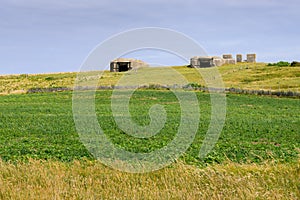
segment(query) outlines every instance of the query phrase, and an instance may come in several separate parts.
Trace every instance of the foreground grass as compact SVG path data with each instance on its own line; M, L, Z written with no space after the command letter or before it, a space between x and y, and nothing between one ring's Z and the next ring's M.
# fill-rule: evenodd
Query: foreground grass
M144 174L132 174L116 171L104 166L100 163L95 161L75 161L71 163L65 163L53 161L45 161L31 160L25 163L11 164L4 162L0 162L0 199L287 199L291 200L300 198L300 162L292 164L261 164L263 165L249 164L251 165L230 163L212 166L202 169L180 163L173 164L172 166L155 172Z
M231 87L244 89L257 90L287 91L300 92L300 67L286 67L268 66L264 63L240 63L236 65L225 65L218 68L219 71L222 76L226 89ZM0 76L0 94L19 93L25 93L32 88L45 88L62 87L73 88L76 75L75 71L74 73L39 74L31 75L24 74L18 75L10 75ZM197 83L201 85L206 85L197 69L189 68L185 66L173 67L176 70L186 78L191 83ZM125 73L112 73L105 71L102 76L101 81L101 85L108 86L115 85L124 74ZM200 72L203 71L210 69L200 69Z

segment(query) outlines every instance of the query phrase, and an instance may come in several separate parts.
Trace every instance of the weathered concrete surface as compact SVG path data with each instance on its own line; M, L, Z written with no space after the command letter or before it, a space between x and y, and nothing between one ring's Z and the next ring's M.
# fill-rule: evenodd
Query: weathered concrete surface
M250 63L255 63L256 61L256 54L247 54L247 62Z
M224 54L223 57L223 59L233 59L233 58L232 54Z
M149 66L146 62L139 60L131 58L119 58L112 61L111 60L110 67L110 71L113 72L119 72L126 71L143 67L149 67Z
M236 64L236 60L234 59L223 59L225 64Z
M196 56L192 58L191 57L190 63L191 67L198 68L205 68L218 66L222 66L224 63L223 59L219 57L215 56Z
M236 62L243 62L243 55L241 54L237 54L236 57Z

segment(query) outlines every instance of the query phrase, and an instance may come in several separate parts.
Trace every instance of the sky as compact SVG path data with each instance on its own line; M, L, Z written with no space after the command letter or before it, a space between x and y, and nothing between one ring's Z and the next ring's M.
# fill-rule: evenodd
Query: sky
M209 55L236 54L256 53L258 62L274 62L282 60L289 61L300 60L300 0L294 0L214 0L205 1L201 0L117 0L62 0L58 1L40 0L0 0L0 74L15 74L61 72L71 72L78 71L81 65L92 50L100 43L116 34L132 29L147 27L157 27L171 29L182 33L192 38L200 44ZM146 50L127 56L134 56L147 62L163 65L175 65L188 64L184 61L164 52L150 52Z

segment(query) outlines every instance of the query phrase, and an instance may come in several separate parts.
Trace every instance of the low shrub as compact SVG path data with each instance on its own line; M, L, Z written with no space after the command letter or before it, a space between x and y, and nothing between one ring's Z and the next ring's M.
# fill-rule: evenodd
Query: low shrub
M284 61L280 61L276 63L270 63L266 66L274 66L283 67L287 67L291 65L289 62Z
M292 68L293 67L300 67L300 62L294 61L291 63Z
M268 66L272 66L285 67L289 67L291 64L288 62L284 61L280 61L276 63L269 63Z

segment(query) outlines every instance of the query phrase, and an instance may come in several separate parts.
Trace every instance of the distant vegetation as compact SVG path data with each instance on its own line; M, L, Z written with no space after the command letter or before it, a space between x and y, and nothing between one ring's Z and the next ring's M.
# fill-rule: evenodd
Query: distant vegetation
M294 67L300 67L300 62L297 62L295 61L291 63L291 66Z
M280 61L276 63L268 63L267 66L271 66L286 67L298 67L300 66L300 62L292 61L294 62L290 63L285 61Z
M268 63L267 67L268 66L272 66L285 67L291 66L291 63L283 61L279 61L281 62L273 63Z

